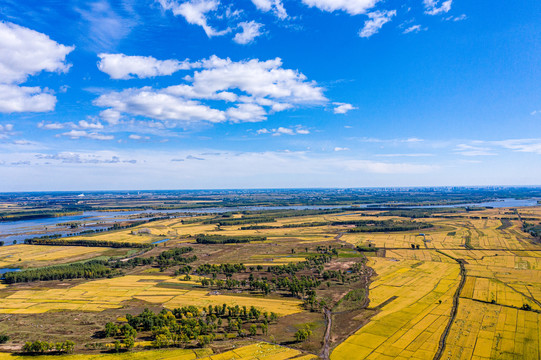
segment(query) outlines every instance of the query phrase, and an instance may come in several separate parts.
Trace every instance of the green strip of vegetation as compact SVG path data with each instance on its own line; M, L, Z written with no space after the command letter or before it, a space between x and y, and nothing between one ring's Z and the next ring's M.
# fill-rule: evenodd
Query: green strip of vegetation
M240 243L246 243L254 241L264 241L268 238L260 236L232 236L216 235L200 234L196 236L196 242L200 244L217 244Z

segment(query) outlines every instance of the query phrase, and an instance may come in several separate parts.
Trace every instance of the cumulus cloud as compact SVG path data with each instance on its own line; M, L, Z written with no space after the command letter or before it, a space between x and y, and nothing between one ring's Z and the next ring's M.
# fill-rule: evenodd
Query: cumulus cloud
M230 28L220 31L216 30L208 24L207 13L216 11L221 3L216 0L191 0L180 3L175 0L158 0L163 9L172 11L175 16L183 16L188 23L201 26L208 37L219 36L223 35L229 32Z
M324 104L327 100L321 88L313 81L308 81L305 75L294 70L282 68L281 58L261 62L257 59L236 62L214 56L199 62L201 69L184 79L191 84L181 84L159 89L147 87L103 94L93 104L108 108L101 113L106 121L119 121L123 114L135 115L163 121L175 121L185 124L195 123L203 121L213 123L229 121L236 122L251 122L265 120L268 113L282 111L300 105ZM214 108L203 101L216 100L234 104L223 110Z
M367 14L370 20L365 21L364 26L359 33L359 37L367 38L379 32L379 31L383 25L391 21L392 17L396 15L396 10L389 11L383 10L385 11L375 11Z
M56 102L57 101L55 96L38 87L28 87L13 85L8 85L0 84L0 112L8 113L23 112L45 112L54 110Z
M163 91L158 91L149 87L145 87L140 89L129 89L119 92L114 92L102 95L95 102L96 106L106 107L110 107L115 111L119 113L127 113L159 120L178 120L186 123L190 123L203 121L214 122L222 122L226 120L225 112L219 110L213 109L196 101L189 100L171 95L167 93L167 88Z
M286 19L288 16L286 11L281 1L282 0L252 0L252 2L256 7L258 9L264 12L272 11L279 19Z
M443 1L440 6L440 0L423 0L423 1L425 8L425 13L429 15L438 15L450 11L452 3L452 0L449 0Z
M242 32L237 33L233 39L233 40L239 44L248 44L254 41L254 39L262 34L260 30L263 26L263 24L258 23L254 21L248 22L242 22L238 24L242 28Z
M346 12L351 15L356 15L365 13L369 9L373 8L379 0L301 0L304 4L311 7L315 7L323 11L332 12L337 10L341 10Z
M335 105L334 112L336 114L344 114L352 110L357 109L357 108L350 104L346 103L334 102L333 105Z
M71 66L65 62L66 56L75 48L62 45L52 40L46 35L18 25L7 22L0 22L0 112L10 113L17 112L41 112L54 110L56 99L47 89L43 90L39 87L24 87L18 85L25 82L29 76L36 75L43 71L52 72L67 72Z
M134 77L141 78L146 78L166 75L170 75L177 71L189 69L192 65L186 60L181 62L177 60L158 60L150 56L129 56L122 54L112 54L102 53L98 55L100 59L98 66L99 70L107 74L113 79L130 79Z

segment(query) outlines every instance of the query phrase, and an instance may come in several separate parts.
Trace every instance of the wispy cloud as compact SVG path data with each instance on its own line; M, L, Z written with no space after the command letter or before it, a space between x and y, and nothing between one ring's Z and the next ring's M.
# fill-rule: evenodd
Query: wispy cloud
M119 12L114 9L109 1L105 0L100 0L88 4L87 6L77 8L76 10L80 15L83 22L81 25L87 28L82 39L86 44L86 46L98 52L113 50L117 45L119 41L126 37L137 24L132 16L122 16Z
M423 1L425 8L425 13L429 15L437 15L449 12L451 8L452 2L452 0L447 0L440 3L440 0L425 0Z
M381 11L375 11L367 14L370 20L365 21L364 26L359 33L359 36L363 38L368 38L375 34L379 32L383 25L391 21L392 17L396 16L396 10L388 11L385 10Z

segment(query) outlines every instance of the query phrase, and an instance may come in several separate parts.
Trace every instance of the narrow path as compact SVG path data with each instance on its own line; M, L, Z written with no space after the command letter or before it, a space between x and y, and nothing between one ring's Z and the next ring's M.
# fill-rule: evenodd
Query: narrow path
M332 321L332 313L329 309L325 308L324 311L325 318L326 324L326 329L324 339L324 343L322 351L320 357L324 360L329 360L330 358L330 340Z
M466 271L463 259L454 259L460 266L460 271L461 279L458 286L456 291L453 297L453 306L451 312L450 318L442 335L439 341L438 349L436 353L433 358L433 360L440 360L443 354L445 347L447 338L450 332L450 330L455 319L457 314L459 302L459 297L462 290L465 284L466 278Z

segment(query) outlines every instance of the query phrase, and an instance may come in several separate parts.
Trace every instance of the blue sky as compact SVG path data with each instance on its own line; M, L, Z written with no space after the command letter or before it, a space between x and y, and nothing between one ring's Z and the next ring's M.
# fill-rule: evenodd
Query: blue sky
M476 2L460 0L379 1L375 0L201 0L0 1L0 191L57 190L408 186L468 185L538 185L541 174L541 3L533 1L510 2Z

